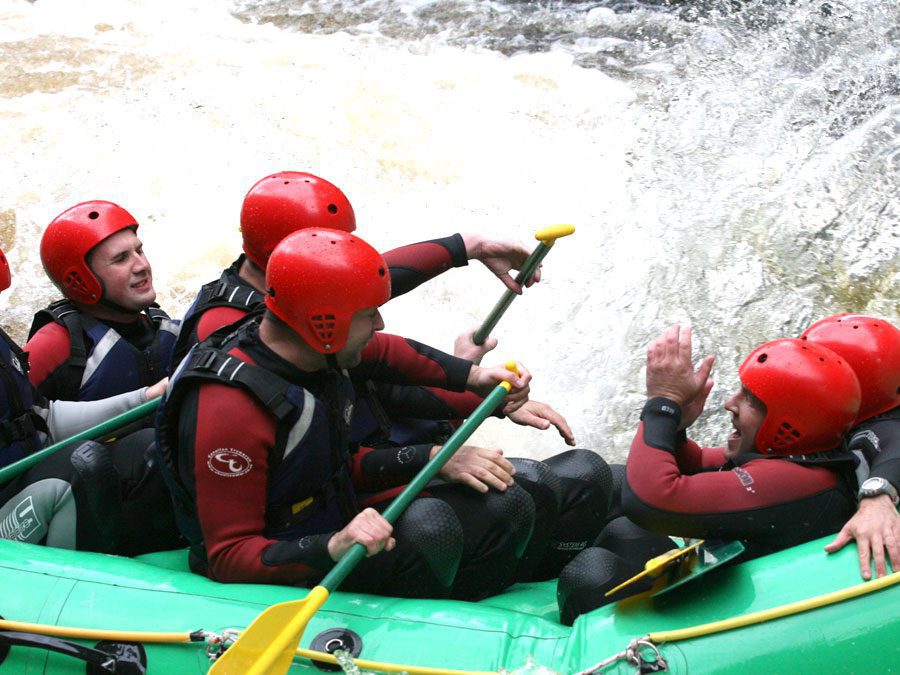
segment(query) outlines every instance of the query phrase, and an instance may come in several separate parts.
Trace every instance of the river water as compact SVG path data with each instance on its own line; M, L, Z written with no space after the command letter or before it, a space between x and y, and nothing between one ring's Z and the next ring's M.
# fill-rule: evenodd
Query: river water
M33 312L57 295L39 266L38 243L44 227L60 210L87 198L111 199L135 214L153 267L161 306L180 316L201 283L215 277L239 252L238 218L242 196L258 178L281 169L309 170L340 184L357 209L359 234L381 249L463 230L528 240L536 229L555 223L575 223L577 234L558 243L545 262L545 280L517 301L498 326L498 360L515 356L534 372L533 397L550 402L568 418L580 443L614 459L625 457L643 396L643 361L647 342L675 320L694 326L696 354L717 353L716 388L695 436L703 442L720 441L728 421L720 405L734 385L741 357L765 339L796 335L813 319L839 311L863 311L897 320L900 294L900 4L890 0L750 0L557 2L500 0L376 0L320 1L122 0L0 0L0 149L0 242L14 269L13 287L0 298L3 327L22 342ZM485 317L503 288L482 266L475 264L444 276L385 308L388 329L449 350L456 333ZM491 419L477 434L476 441L537 458L562 449L557 437Z

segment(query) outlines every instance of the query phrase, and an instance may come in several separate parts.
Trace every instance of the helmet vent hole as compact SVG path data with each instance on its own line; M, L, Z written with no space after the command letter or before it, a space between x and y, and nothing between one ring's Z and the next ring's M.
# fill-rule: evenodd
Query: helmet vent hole
M284 185L289 185L290 183L290 181L288 180L286 180L284 181L283 182Z
M757 361L760 363L764 363L767 359L768 357L766 353L764 353L759 355Z
M95 220L99 217L99 213L96 211L91 211L88 215L89 219Z
M316 314L310 317L313 330L317 337L323 342L331 342L333 337L336 323L336 318L334 314L326 314Z
M793 445L799 440L801 436L800 432L789 423L785 421L779 427L776 431L776 438L774 439L773 446L776 450L782 450Z
M385 269L382 267L380 267L378 271L379 275L379 276L384 277L385 275Z
M88 289L78 273L74 271L70 271L66 276L64 280L64 284L71 292L83 295L88 294Z
M337 213L338 212L338 208L334 203L327 205L327 209L329 213L333 215Z
M819 361L821 362L825 362L825 361L824 357L819 357Z

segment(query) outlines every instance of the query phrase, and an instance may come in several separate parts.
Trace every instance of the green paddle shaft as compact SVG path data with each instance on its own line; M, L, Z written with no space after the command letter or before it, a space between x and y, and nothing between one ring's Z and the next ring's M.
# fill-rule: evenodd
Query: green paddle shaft
M518 274L515 278L516 282L523 286L528 282L557 239L574 233L574 225L558 225L543 229L536 233L535 237L540 241L523 264ZM473 342L478 345L482 345L517 295L511 290L507 289L493 308L488 316L473 336Z
M392 525L408 506L437 474L458 449L491 413L508 393L508 384L504 382L497 385L475 410L469 418L459 427L431 460L419 472L400 494L395 498L381 515ZM366 547L356 542L343 556L319 584L330 592L334 590L366 555Z
M69 444L77 441L100 438L107 434L150 414L157 408L161 399L155 398L68 438L55 443L43 449L0 469L0 485L26 471L30 468Z

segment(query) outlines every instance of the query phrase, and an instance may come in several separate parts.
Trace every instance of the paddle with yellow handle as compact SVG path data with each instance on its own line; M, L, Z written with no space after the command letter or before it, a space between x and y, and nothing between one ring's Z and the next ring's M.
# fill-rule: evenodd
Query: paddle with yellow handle
M676 563L684 560L687 555L695 551L705 540L700 539L685 547L672 550L655 557L646 562L644 570L605 593L605 597L609 597L622 589L643 578L648 576L657 577L664 571Z
M215 663L209 672L218 675L257 675L287 672L307 624L333 591L366 555L366 548L358 543L353 545L316 587L300 600L276 604L263 611ZM393 524L410 504L482 422L494 411L512 387L507 381L500 382L397 497L391 503L382 514L387 521ZM505 368L517 374L515 362L508 362Z
M562 224L543 228L534 234L539 243L523 264L514 281L524 286L534 273L557 239L570 235L576 230L573 224ZM473 336L473 342L478 345L482 345L516 296L512 290L507 289L485 320Z

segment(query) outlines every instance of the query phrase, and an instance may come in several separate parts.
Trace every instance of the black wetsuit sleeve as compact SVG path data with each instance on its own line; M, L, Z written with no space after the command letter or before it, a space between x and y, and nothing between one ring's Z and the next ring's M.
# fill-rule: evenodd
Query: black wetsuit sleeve
M870 466L869 476L885 478L896 488L900 491L900 416L896 414L885 416L863 424L850 434L849 449L861 452Z
M396 486L408 482L427 464L433 444L428 443L396 447L374 448L361 448L354 458L353 484L362 492L372 492Z
M305 536L295 540L277 542L271 545L263 551L261 558L264 565L272 567L294 564L301 564L313 569L328 570L334 563L329 554L327 548L328 543L334 532L319 534Z
M395 298L408 292L434 277L453 267L467 266L468 259L462 237L457 233L448 237L426 241L397 248L382 254L390 269L392 297Z

